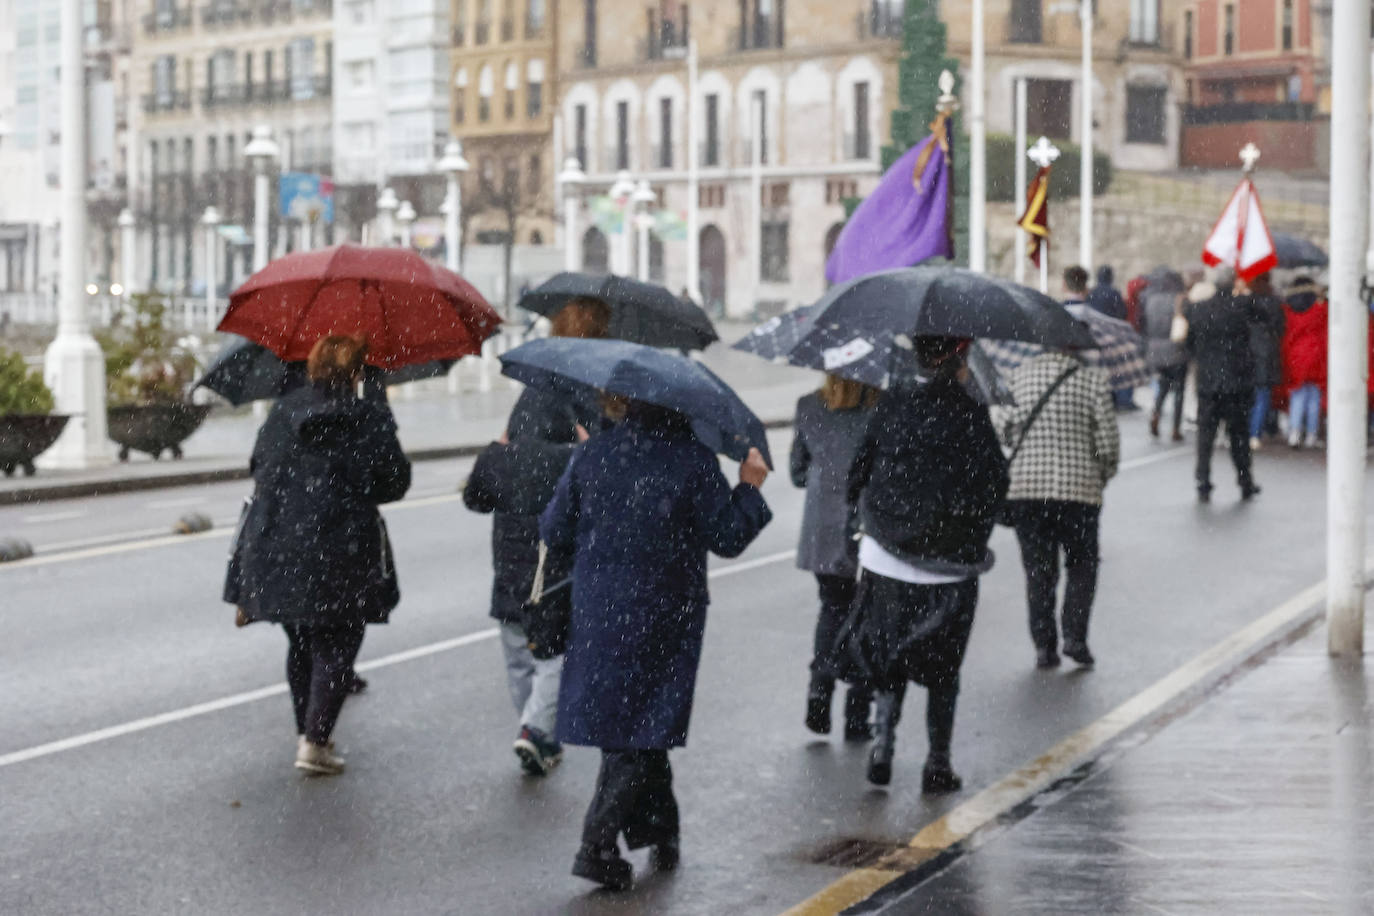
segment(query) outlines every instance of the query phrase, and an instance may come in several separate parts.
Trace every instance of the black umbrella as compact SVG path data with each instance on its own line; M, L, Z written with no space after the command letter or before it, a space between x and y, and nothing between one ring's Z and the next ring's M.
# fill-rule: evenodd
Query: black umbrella
M257 400L276 398L304 384L306 380L304 363L286 363L262 345L236 335L226 335L230 338L195 385L214 391L236 406ZM441 376L447 373L455 363L451 360L438 360L393 370L367 369L369 377L377 376L387 386Z
M609 333L611 338L650 346L686 350L700 350L719 339L710 319L699 306L675 295L664 287L615 275L597 275L578 273L560 273L522 297L518 303L520 307L547 317L552 317L574 298L591 298L607 302L612 312Z
M892 375L914 371L914 362L901 347L894 347L895 332L885 332L861 343L852 338L831 338L827 346L800 347L801 342L812 331L818 306L804 306L764 322L735 344L732 348L774 361L782 360L797 366L823 371L879 388L886 387ZM984 403L1014 404L1011 393L991 358L976 344L969 352L968 361L971 378L968 386L970 393ZM833 358L836 347L845 354L841 359Z
M526 343L500 356L503 374L536 388L584 395L589 388L665 407L689 417L698 438L715 451L743 461L750 447L757 447L772 467L764 425L728 385L703 365L691 359L651 347L618 340L593 340L570 338L545 338Z
M1306 239L1283 232L1272 232L1271 237L1274 244L1278 261L1277 267L1281 269L1294 269L1308 267L1325 267L1329 264L1327 255L1318 245Z

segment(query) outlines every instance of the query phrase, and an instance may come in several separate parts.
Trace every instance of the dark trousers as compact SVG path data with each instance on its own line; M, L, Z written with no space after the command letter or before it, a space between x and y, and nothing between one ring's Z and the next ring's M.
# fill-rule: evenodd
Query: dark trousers
M1199 490L1211 491L1211 467L1213 448L1220 423L1226 425L1230 443L1231 458L1236 470L1239 484L1243 489L1253 485L1249 436L1249 417L1254 401L1253 389L1235 392L1199 392L1198 443L1196 478Z
M1184 400L1188 367L1186 363L1179 366L1160 369L1158 373L1158 389L1154 409L1155 416L1162 416L1166 399L1172 393L1174 397L1173 422L1172 429L1177 433L1182 427Z
M1099 563L1099 533L1100 507L1076 502L1023 500L1015 503L1016 529L1027 581L1027 598L1031 637L1037 649L1058 650L1059 628L1056 623L1056 599L1062 550L1067 578L1062 613L1063 640L1067 643L1086 643L1090 613L1095 596Z
M667 749L641 749L619 750L603 749L595 793L585 817L582 840L584 848L608 851L618 848L618 836L623 832L628 848L635 849L676 840L679 833L679 812L672 788L672 774Z
M951 680L944 679L934 683L928 688L926 712L926 724L928 740L928 757L931 762L948 764L950 760L952 737L960 683L957 676ZM894 690L881 692L877 696L877 714L878 740L891 742L894 738L894 730L900 719L907 686L904 682Z
M329 741L350 686L354 661L363 641L364 627L360 625L349 627L323 627L283 624L289 642L286 669L298 734L302 734L312 743L325 744Z
M812 674L833 681L834 666L832 660L835 644L843 624L851 611L857 587L857 579L852 576L844 576L816 574L819 594L820 608L813 641L813 659L811 665Z

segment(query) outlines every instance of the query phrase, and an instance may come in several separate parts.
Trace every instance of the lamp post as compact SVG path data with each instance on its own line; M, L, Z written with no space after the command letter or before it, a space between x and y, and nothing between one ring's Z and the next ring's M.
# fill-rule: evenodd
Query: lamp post
M1091 274L1093 267L1094 242L1093 237L1093 159L1094 147L1093 124L1093 54L1094 0L1080 0L1079 9L1082 37L1082 68L1081 81L1082 103L1082 120L1080 144L1080 266Z
M1026 77L1016 77L1015 82L1015 150L1026 149L1027 139L1027 92L1028 86ZM1014 247L1014 281L1019 284L1025 283L1027 234L1024 229L1017 228ZM1018 155L1015 159L1014 179L1015 183L1015 207L1020 208L1026 205L1027 183L1026 159Z
M445 215L446 264L450 270L458 273L461 269L461 177L469 170L470 165L463 155L461 142L455 139L446 144L443 155L437 164L438 170L447 176L447 187Z
M136 219L130 209L125 207L117 217L117 225L120 231L121 267L121 283L124 296L131 295L134 289L137 257Z
M969 268L976 272L984 272L986 268L986 131L985 106L984 0L972 0L971 16L972 20L970 79L968 108L969 116L970 150L969 187L970 202L969 217Z
M633 208L632 196L636 188L628 170L621 170L617 175L616 179L609 192L612 199L621 202L622 212L622 229L617 247L616 263L612 267L612 273L628 276L632 270L631 234L632 230L631 223Z
M396 213L396 218L401 228L401 247L409 249L412 245L412 226L417 217L417 213L409 200L402 201Z
M218 228L221 222L221 217L217 208L212 205L207 207L200 221L205 230L205 298L207 327L213 329L216 324L216 299L218 276L217 262L218 242Z
M253 268L255 273L267 265L269 258L269 219L270 197L269 171L274 160L278 158L280 152L277 143L272 139L270 126L260 125L253 129L253 138L244 149L244 154L249 160L255 172Z
M104 357L89 329L86 291L86 188L87 178L83 0L61 0L60 119L61 128L60 167L60 253L59 322L56 337L45 352L44 377L56 400L57 412L71 417L54 447L44 456L46 466L80 468L108 462Z
M1333 5L1330 219L1329 368L1327 479L1327 601L1328 647L1331 654L1358 658L1363 650L1366 545L1365 488L1367 432L1367 348L1369 311L1361 292L1368 222L1369 168L1370 5L1346 1Z
M647 212L647 208L657 202L657 197L647 180L641 179L638 183L631 199L633 209L637 210L641 206L646 208L646 212L638 213L637 218L638 237L637 241L638 249L638 280L645 281L649 280L650 264L649 234L652 218Z
M1027 151L1027 157L1040 168L1046 168L1052 165L1060 156L1060 152L1046 137L1041 136L1034 146ZM1040 275L1040 291L1044 294L1049 294L1049 239L1044 237L1041 241L1039 261ZM1018 252L1018 260L1024 256L1024 252Z
M379 245L387 248L394 244L394 217L399 206L399 202L393 190L389 187L385 187L381 192L377 200Z
M571 272L576 271L580 268L581 252L580 239L577 233L577 217L580 204L580 190L586 179L580 163L576 157L570 156L566 159L558 180L563 190L563 198L565 225L565 239L564 262L565 270Z
M700 220L699 207L700 185L700 153L698 137L698 121L699 79L698 52L695 37L690 37L688 44L687 67L688 72L687 105L688 180L687 185L688 198L686 219L687 243L687 258L686 273L688 294L696 301L702 301L700 289Z

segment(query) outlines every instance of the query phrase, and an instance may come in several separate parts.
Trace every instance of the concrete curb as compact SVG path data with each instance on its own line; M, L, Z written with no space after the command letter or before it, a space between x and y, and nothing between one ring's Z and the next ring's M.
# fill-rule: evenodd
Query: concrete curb
M64 483L37 484L33 486L0 491L0 507L31 504L52 501L228 482L247 479L250 475L246 461L240 464L178 473ZM413 450L407 454L412 462L417 462L474 457L487 447L488 443L437 447ZM793 421L789 418L764 421L765 428L771 430L791 428Z

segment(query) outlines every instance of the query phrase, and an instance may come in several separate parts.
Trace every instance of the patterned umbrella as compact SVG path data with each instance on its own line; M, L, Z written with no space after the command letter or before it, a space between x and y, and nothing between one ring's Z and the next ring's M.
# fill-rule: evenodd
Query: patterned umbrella
M1065 308L1086 324L1096 344L1096 349L1083 349L1080 354L1087 365L1101 369L1108 374L1110 387L1115 390L1138 387L1149 382L1152 376L1146 364L1141 339L1137 332L1127 323L1104 315L1085 305L1070 305ZM1044 352L1043 346L1017 341L1000 341L982 340L980 344L1001 372L1010 373L1024 362Z

